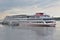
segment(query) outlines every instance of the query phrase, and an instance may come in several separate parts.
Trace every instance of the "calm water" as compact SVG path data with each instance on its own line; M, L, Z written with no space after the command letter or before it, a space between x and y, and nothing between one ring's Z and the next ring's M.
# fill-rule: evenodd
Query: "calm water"
M60 40L60 21L57 21L57 23L56 28L50 27L26 27L14 26L15 27L12 26L0 25L0 40Z

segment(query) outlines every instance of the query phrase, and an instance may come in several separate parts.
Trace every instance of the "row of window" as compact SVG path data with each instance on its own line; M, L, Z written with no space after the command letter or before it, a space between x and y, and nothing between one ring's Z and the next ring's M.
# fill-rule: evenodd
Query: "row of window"
M54 20L52 19L11 19L14 20Z

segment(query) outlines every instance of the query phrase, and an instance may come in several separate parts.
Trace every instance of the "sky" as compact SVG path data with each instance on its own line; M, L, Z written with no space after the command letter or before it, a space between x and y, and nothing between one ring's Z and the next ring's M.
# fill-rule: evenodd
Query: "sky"
M60 17L60 0L0 0L0 19L5 17L6 16L15 15L20 14L18 15L22 14L26 14L29 15L34 14L38 12L42 12L49 15L56 17Z

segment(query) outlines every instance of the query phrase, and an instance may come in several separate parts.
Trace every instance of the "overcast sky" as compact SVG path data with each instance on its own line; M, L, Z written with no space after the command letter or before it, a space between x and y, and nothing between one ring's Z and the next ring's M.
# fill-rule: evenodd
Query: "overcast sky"
M37 12L43 12L52 16L60 16L60 0L0 0L0 15L1 13L0 18L6 17L4 16L8 15L21 14L33 14Z

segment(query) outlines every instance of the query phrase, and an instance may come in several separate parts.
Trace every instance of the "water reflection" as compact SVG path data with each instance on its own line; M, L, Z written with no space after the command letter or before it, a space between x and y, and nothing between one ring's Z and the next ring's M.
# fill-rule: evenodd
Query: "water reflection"
M51 40L53 37L52 38L54 30L56 28L52 27L36 27L38 26L34 27L29 27L17 26L9 26L5 25L1 28L0 29L0 40L46 40L50 39Z
M5 34L2 36L5 36L5 39L2 37L4 40L46 40L50 39L51 40L52 38L52 36L54 31L54 27L26 27L14 26L6 26L5 24L4 28L5 26L4 30L3 30ZM1 30L0 29L0 31L1 31ZM47 39L47 37L48 37L48 38Z

